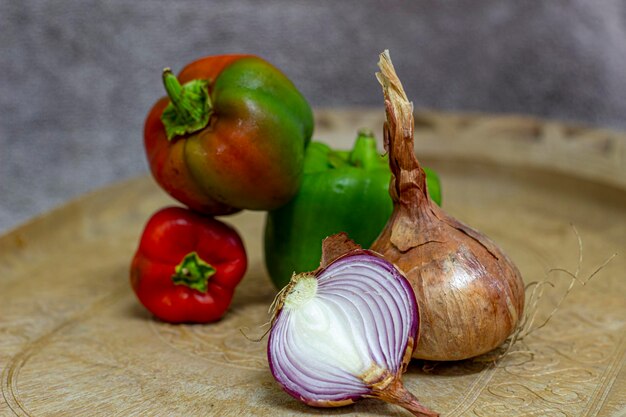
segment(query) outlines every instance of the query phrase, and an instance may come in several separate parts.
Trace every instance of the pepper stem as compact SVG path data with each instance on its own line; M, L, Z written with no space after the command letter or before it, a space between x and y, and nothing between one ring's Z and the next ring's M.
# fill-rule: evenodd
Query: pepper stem
M210 277L216 273L216 269L211 265L202 260L195 251L186 255L181 262L175 268L175 273L171 278L175 285L183 285L196 290L202 293L206 293L208 289L208 282Z
M174 137L192 133L202 129L207 126L212 112L212 104L208 89L209 84L208 80L193 80L183 85L181 85L177 78L169 68L165 68L162 75L163 83L166 91L171 101L162 113L161 119L164 125L168 140L172 140Z
M375 138L373 132L367 129L363 129L359 131L353 148L349 155L348 160L351 165L364 168L366 170L380 166L381 158L380 154L378 152Z

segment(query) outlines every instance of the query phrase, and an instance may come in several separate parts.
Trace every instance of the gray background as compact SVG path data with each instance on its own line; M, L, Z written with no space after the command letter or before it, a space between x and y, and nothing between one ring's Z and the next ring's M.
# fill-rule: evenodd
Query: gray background
M0 0L0 233L31 217L93 188L148 171L142 148L143 119L150 106L162 93L160 70L167 65L177 71L187 62L204 55L238 52L257 53L284 70L314 106L381 106L380 90L373 76L379 51L389 48L401 78L416 106L437 109L533 114L546 117L620 129L626 128L626 2L618 0L523 1L515 0L421 1L315 1L271 0L267 1L151 0Z

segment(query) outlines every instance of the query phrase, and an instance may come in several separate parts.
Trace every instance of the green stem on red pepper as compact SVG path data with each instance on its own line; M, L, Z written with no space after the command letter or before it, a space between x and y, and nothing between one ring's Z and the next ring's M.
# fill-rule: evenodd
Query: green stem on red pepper
M208 282L210 277L215 274L216 271L214 267L201 259L196 252L191 252L185 256L183 260L175 268L175 273L172 277L173 283L177 285L183 285L196 290L202 293L206 293L208 289Z
M161 119L165 128L168 140L172 140L174 137L196 132L207 126L212 112L212 104L208 89L209 81L200 79L191 81L181 85L177 78L169 68L165 68L162 75L165 89L171 101L162 114Z

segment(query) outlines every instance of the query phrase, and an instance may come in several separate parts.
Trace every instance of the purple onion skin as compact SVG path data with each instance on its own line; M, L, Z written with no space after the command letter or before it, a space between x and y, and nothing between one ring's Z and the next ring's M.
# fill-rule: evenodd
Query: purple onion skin
M409 309L415 313L408 316L409 328L408 337L402 349L402 356L399 360L401 369L396 370L396 378L400 378L401 374L405 372L414 349L417 345L419 330L419 310L413 288L405 277L394 266L379 254L370 250L356 249L339 256L327 265L319 268L311 273L318 280L327 271L345 263L355 262L364 260L383 268L391 277L399 282L406 293L410 304ZM275 360L272 355L272 350L268 348L267 352L270 371L283 390L291 396L310 406L319 407L337 407L351 404L363 398L372 397L373 388L367 386L365 392L352 395L340 396L331 400L318 400L304 396L296 390L290 389L282 379L275 366ZM283 311L283 303L280 299L272 323L279 319ZM269 332L268 347L272 345L272 341L275 336L273 331Z

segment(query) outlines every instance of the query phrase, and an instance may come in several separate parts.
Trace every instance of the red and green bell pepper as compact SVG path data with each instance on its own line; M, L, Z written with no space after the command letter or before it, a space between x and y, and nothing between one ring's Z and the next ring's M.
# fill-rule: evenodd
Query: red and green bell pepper
M379 155L373 134L360 131L352 151L337 151L320 142L312 142L306 151L302 184L297 195L286 205L268 213L265 228L265 263L271 279L277 288L281 288L289 282L293 273L313 270L318 267L321 256L321 242L325 237L344 231L356 242L367 249L383 229L392 212L393 206L388 191L391 178L387 158ZM441 203L440 183L436 173L426 168L428 193L437 204Z
M262 210L276 209L294 197L300 184L305 149L313 133L313 115L308 103L288 78L272 65L258 57L250 55L224 55L202 58L186 66L176 78L167 68L162 75L168 96L158 101L151 110L145 123L144 144L151 171L158 184L172 196L194 210L212 215L229 214L241 209Z
M243 242L236 231L228 225L210 217L205 217L181 207L168 207L159 211L152 216L146 225L136 253L132 261L130 277L132 287L140 302L159 319L173 323L204 323L216 321L221 318L231 303L235 288L243 277L247 266L247 258Z

